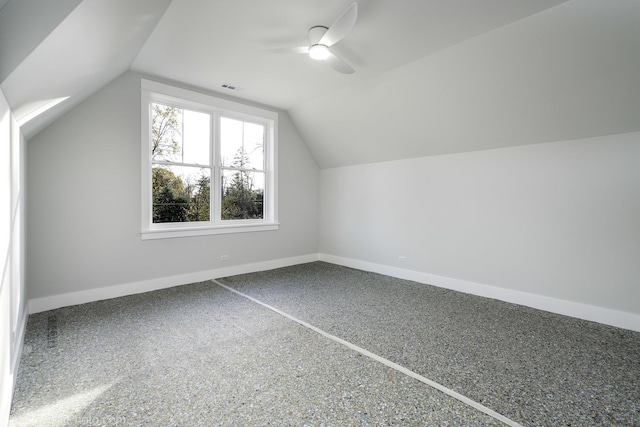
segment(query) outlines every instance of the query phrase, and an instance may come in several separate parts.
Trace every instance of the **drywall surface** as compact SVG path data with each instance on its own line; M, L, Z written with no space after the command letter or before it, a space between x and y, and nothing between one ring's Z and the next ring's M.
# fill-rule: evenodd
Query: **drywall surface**
M140 236L141 199L140 156L140 79L147 76L132 72L126 72L29 141L27 145L29 225L27 236L28 296L32 299L197 272L308 254L317 253L317 219L318 167L285 112L279 111L278 182L280 229L273 231L143 241ZM229 261L221 261L221 255L228 255Z
M10 1L1 9L0 18L0 51L3 55L3 59L0 63L0 81L4 81L14 70L81 2L81 0L58 0L54 2L47 0L34 0L30 1Z
M0 201L0 283L0 425L5 425L8 419L12 393L21 351L26 321L26 308L24 270L24 141L3 92L0 89Z
M322 170L320 176L320 251L328 255L414 271L635 314L640 314L640 286L640 167L640 132L602 137L354 166Z
M524 145L640 131L640 14L640 2L632 0L611 1L577 0L566 2L392 70L314 99L290 110L290 114L321 168L327 168Z

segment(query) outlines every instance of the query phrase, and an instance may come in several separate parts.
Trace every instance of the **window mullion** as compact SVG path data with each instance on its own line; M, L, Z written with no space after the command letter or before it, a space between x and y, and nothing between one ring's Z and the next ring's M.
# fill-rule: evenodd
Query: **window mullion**
M267 171L265 170L250 168L237 167L229 166L221 166L222 171L223 170L231 170L243 172L251 172L262 173L266 173Z
M154 165L173 166L183 166L187 167L204 168L209 168L211 164L184 163L175 162L158 160L153 160L150 162Z
M181 156L181 163L184 164L184 160L185 142L184 140L185 130L184 124L185 120L185 113L184 115L185 109L181 108L181 136L180 140L181 148L180 146Z
M220 117L219 113L211 113L211 121L210 150L212 170L210 197L210 205L212 208L210 212L212 216L211 221L216 224L220 223L222 198L221 189L220 151Z
M270 197L266 196L272 192L270 182L268 175L268 171L271 168L267 165L269 153L269 139L267 135L268 126L263 126L263 139L262 137L263 144L263 159L262 170L264 178L263 201L263 218L271 218L270 211Z

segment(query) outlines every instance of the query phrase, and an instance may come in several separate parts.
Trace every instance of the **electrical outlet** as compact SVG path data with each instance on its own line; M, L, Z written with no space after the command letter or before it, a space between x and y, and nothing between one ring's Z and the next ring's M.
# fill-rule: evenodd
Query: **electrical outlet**
M227 255L222 255L220 259L222 260L220 261L227 261L229 260L229 256Z
M398 256L398 260L399 262L403 262L403 263L407 261L407 260L405 256Z

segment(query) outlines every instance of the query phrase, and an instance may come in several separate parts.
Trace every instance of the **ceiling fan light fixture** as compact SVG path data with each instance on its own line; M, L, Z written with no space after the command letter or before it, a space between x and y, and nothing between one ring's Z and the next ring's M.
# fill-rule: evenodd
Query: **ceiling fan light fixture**
M317 60L324 60L328 57L330 53L328 48L326 45L318 44L314 44L316 45L312 45L309 49L309 55L312 59Z

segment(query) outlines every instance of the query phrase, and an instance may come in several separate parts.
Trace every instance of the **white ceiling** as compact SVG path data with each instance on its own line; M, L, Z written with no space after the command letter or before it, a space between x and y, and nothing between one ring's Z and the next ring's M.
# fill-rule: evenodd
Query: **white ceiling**
M128 68L220 92L222 83L241 88L227 94L287 110L322 168L362 163L493 148L640 130L640 3L636 0L447 0L360 0L358 21L350 34L332 49L357 70L346 76L304 55L269 53L272 48L306 45L308 27L331 24L350 4L351 0L97 0L59 0L70 8L74 2L80 4L62 16L59 24L35 48L26 46L9 57L23 59L9 74L2 73L2 88L15 113L27 114L36 104L68 96L63 102L22 126L28 138ZM26 13L11 13L15 2L35 4L46 0L11 0L0 12L0 25ZM13 29L0 29L0 38L19 33L19 24ZM37 15L42 8L33 6L30 13Z
M311 100L290 110L290 114L321 167L331 167L566 140L629 132L640 130L640 1L573 0L509 25L505 26L388 72Z
M354 0L258 0L224 1L174 0L132 64L133 69L191 83L208 89L219 90L223 82L242 88L235 95L286 109L294 107L330 92L349 86L421 58L567 0L542 0L533 2L529 0L392 0L367 0L359 2L359 16L353 31L332 49L357 70L353 75L342 75L304 55L270 53L267 49L308 45L308 28L318 25L329 26Z

